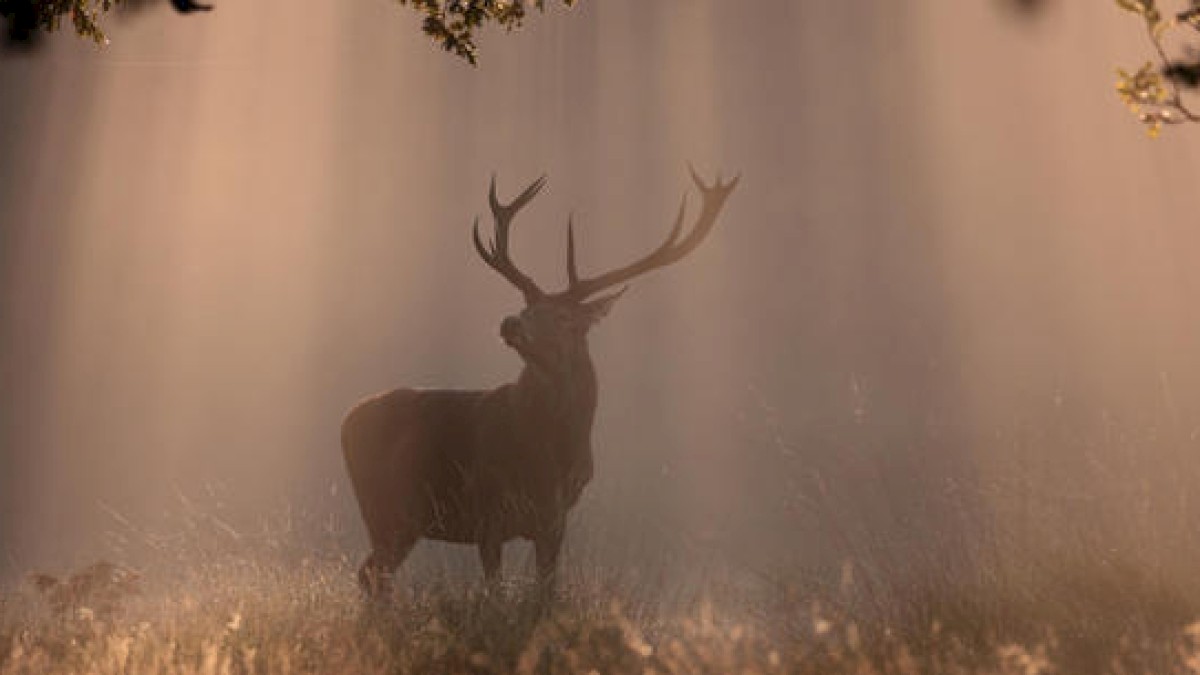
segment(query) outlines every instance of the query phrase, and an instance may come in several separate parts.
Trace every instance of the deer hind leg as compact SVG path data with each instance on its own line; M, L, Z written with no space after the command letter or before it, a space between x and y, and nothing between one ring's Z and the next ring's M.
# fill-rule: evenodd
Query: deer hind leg
M558 560L563 540L564 528L562 523L555 523L542 531L536 536L534 542L536 567L539 584L547 595L553 595L557 581L557 574Z
M393 596L393 578L395 571L407 556L418 540L417 536L398 537L387 545L375 547L359 569L358 581L365 595L372 601L387 601Z

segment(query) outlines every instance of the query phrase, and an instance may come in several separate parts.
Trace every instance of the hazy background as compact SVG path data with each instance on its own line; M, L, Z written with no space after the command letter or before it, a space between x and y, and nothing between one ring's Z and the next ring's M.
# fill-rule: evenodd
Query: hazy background
M1139 65L1149 54L1137 24L1108 3L1053 2L1040 16L1019 15L1000 2L585 0L576 10L533 17L518 34L486 34L478 69L439 51L420 33L418 15L385 0L330 3L259 0L184 19L163 9L107 21L112 44L104 49L58 34L33 56L0 59L0 570L9 575L112 557L113 511L149 528L190 499L240 532L258 531L269 514L298 512L343 534L357 556L365 545L337 448L340 417L361 396L400 385L491 387L515 377L519 361L497 338L500 319L520 308L519 295L475 257L468 234L494 170L504 196L546 171L550 186L518 219L514 254L545 288L563 284L566 214L575 212L584 274L627 262L666 234L693 161L703 176L743 174L714 234L687 261L638 282L591 338L602 390L594 441L598 470L573 529L570 555L653 555L657 536L686 559L727 561L747 569L839 559L869 546L888 550L899 570L947 563L999 531L1042 532L1046 543L1075 538L1086 524L1140 551L1144 537L1189 534L1200 403L1195 134L1187 127L1150 142L1113 93L1114 66Z

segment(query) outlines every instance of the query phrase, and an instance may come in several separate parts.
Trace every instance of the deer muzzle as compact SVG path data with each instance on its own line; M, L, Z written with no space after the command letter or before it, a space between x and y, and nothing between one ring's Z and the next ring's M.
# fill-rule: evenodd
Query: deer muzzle
M520 319L514 316L506 317L502 322L500 332L502 338L507 345L515 349L519 352L528 345L529 340Z

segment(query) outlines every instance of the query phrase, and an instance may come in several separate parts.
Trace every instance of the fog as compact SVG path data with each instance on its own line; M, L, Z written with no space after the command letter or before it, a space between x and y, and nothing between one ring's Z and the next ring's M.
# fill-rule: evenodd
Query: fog
M514 257L547 289L565 284L566 217L574 213L584 275L621 265L654 247L668 231L682 193L700 203L686 171L743 176L711 236L684 262L638 280L590 338L601 386L594 440L597 474L571 524L568 564L611 558L627 565L658 555L752 570L835 561L883 546L904 570L955 564L995 532L1019 529L1038 541L1073 540L1092 527L1131 547L1186 532L1200 411L1199 320L1194 132L1182 127L1152 142L1112 93L1115 66L1141 63L1148 52L1136 23L1102 3L1052 3L1038 16L1015 15L1002 2L762 2L594 0L531 18L518 33L486 32L477 69L437 49L419 31L419 17L391 2L296 3L263 0L184 19L163 10L110 19L108 48L56 34L38 54L0 59L0 567L7 576L136 552L111 546L122 519L152 529L189 503L245 534L282 511L332 525L354 557L367 548L337 445L340 417L361 397L397 386L490 388L515 378L521 362L498 338L500 320L521 308L521 296L478 259L469 241L472 218L487 215L486 187L493 172L505 199L545 172L550 183L513 226ZM456 558L440 544L423 544L418 556Z

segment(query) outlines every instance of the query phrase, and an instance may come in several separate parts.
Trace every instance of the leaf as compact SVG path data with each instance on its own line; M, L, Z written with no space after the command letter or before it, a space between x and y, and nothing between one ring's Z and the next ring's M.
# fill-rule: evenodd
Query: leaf
M1116 0L1117 6L1126 11L1143 16L1154 7L1153 0Z

